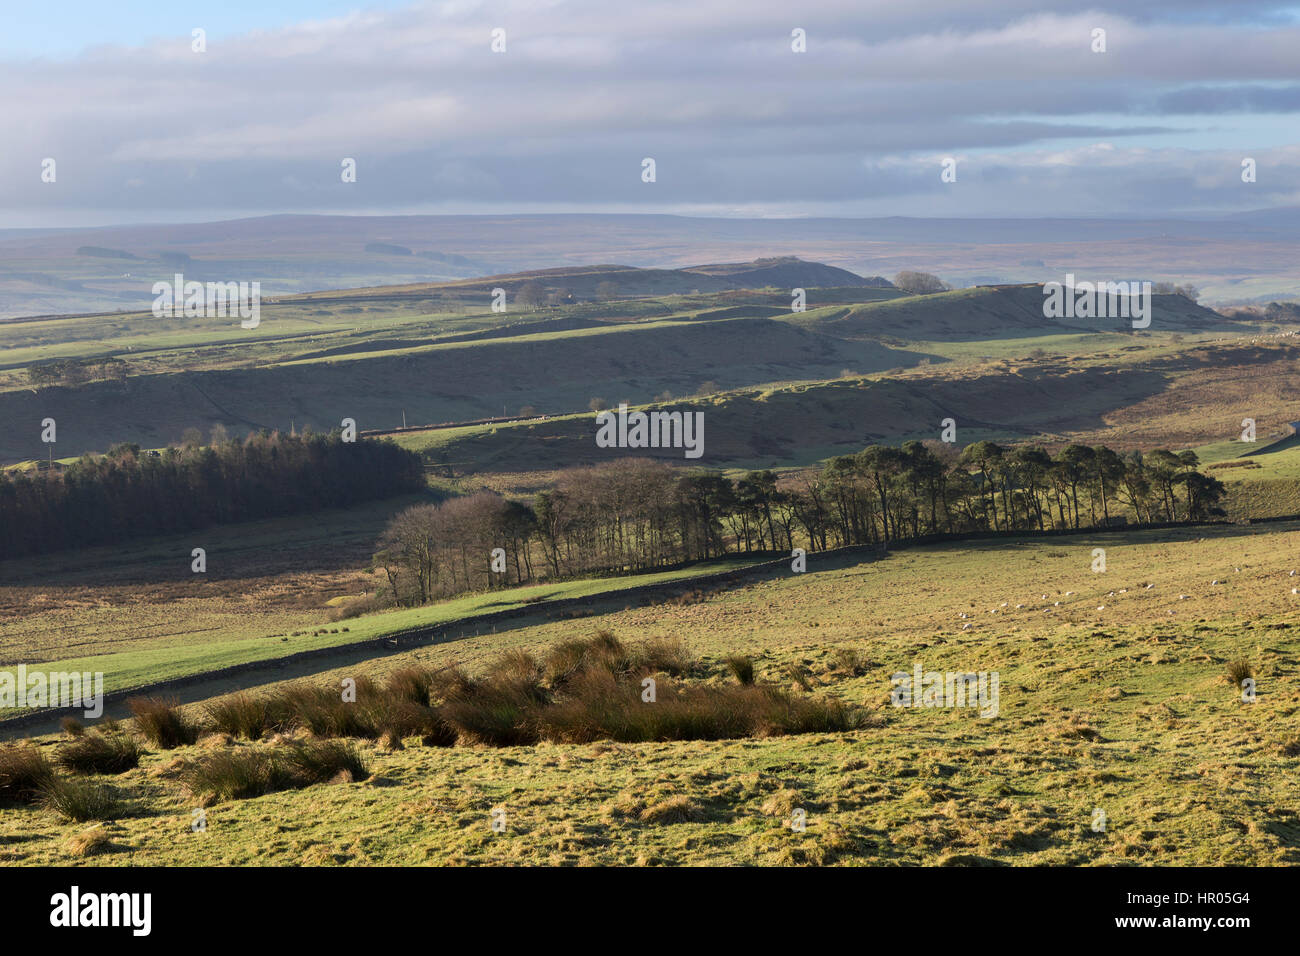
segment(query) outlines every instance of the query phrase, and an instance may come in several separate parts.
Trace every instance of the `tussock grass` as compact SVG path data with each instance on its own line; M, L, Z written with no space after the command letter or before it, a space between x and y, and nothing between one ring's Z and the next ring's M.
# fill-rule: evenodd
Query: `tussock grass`
M207 719L212 728L236 738L242 737L252 740L259 740L276 722L271 705L266 699L245 692L241 692L210 703L206 711Z
M75 835L68 840L66 846L68 854L74 857L83 858L97 855L111 850L112 844L107 834L103 829L96 827Z
M803 691L808 692L812 691L812 684L810 678L802 664L794 662L790 662L782 669L782 673Z
M1245 680L1254 677L1254 670L1252 665L1247 661L1242 659L1232 661L1227 665L1226 674L1229 680L1235 687L1240 688Z
M109 820L121 815L123 807L116 795L106 786L81 778L53 777L40 788L39 802L42 807L69 821L78 822L93 820Z
M701 816L701 810L697 803L688 796L678 795L658 802L643 809L639 815L640 820L647 823L664 824L686 822L697 819Z
M63 769L82 774L120 774L138 766L141 753L140 748L134 739L124 734L92 732L61 746L55 760Z
M439 711L466 742L503 746L548 742L583 743L604 739L625 742L684 740L716 740L850 729L858 725L858 716L839 701L796 699L777 687L755 685L752 681L735 686L657 684L655 701L644 700L640 675L666 661L675 667L685 667L689 659L680 646L630 651L605 631L589 641L568 640L557 645L541 665L529 665L519 656L510 657L506 666L489 668L488 677L458 688Z
M432 674L425 669L416 667L401 668L389 676L387 687L389 695L417 705L426 706L430 704L430 693L433 683Z
M861 676L869 671L870 663L861 652L854 648L840 647L834 650L834 669L841 673L854 677Z
M30 802L38 798L41 789L54 779L54 771L45 755L30 743L0 745L0 799Z
M219 751L185 768L181 776L185 788L203 807L227 801L254 797L285 787L289 776L270 751L250 747Z
M293 743L280 749L247 746L216 752L186 767L182 774L182 781L188 793L203 806L255 797L278 790L302 788L323 782L360 780L369 775L362 758L350 747L338 741L309 740Z
M724 662L731 672L742 685L753 685L755 677L755 673L753 660L747 656L735 655L725 658Z
M338 741L306 741L288 748L280 754L288 773L291 784L296 788L343 778L348 782L365 779L369 774L365 763L352 747Z
M734 686L676 684L664 679L690 674L696 662L680 641L660 639L629 647L604 629L591 638L562 640L540 658L520 649L507 650L489 662L480 676L471 677L458 667L434 670L411 666L392 673L382 686L365 677L356 678L356 700L346 702L336 689L294 683L256 704L239 695L209 709L217 725L230 732L245 726L244 714L256 710L256 728L275 722L282 730L298 726L319 738L361 738L382 741L384 750L398 750L404 738L419 736L425 746L477 745L516 746L550 742L708 740L846 729L859 725L859 716L835 701L794 700L783 689L753 684L752 662L746 657L748 683ZM656 700L643 700L643 677L658 674ZM213 794L226 791L212 785Z
M129 698L127 704L133 716L136 729L150 742L163 749L171 749L193 743L197 736L197 729L181 714L176 698Z

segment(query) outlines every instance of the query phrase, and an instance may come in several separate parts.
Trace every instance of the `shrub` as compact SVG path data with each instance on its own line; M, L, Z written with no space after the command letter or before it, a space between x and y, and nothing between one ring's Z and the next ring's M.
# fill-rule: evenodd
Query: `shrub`
M112 734L90 733L64 745L58 751L56 762L64 769L83 774L122 773L139 765L140 749L135 740L123 734Z
M178 709L178 701L174 698L150 698L129 698L127 704L134 718L136 729L150 742L164 750L194 743L198 730L188 722Z
M72 737L80 737L85 732L83 724L75 718L70 716L66 716L60 720L61 729L67 734Z
M42 807L53 812L68 821L81 822L92 820L108 820L120 815L122 807L120 802L108 787L80 778L53 777L41 787L39 799Z
M41 789L54 778L54 772L47 759L35 746L29 743L0 745L0 798L11 800L30 801L37 797Z

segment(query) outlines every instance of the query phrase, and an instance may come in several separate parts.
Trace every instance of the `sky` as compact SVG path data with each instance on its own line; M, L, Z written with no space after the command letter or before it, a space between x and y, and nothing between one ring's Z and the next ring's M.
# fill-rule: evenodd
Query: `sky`
M224 0L212 3L77 0L57 4L7 4L0 57L0 228L200 221L282 213L414 214L429 213L646 212L723 216L1198 217L1300 204L1300 6L1261 0L1057 3L1023 0L798 0L559 0L348 3L343 0ZM343 182L344 160L355 161L355 182ZM504 31L504 50L493 50L493 31ZM1254 182L1242 181L1247 160L1253 160Z

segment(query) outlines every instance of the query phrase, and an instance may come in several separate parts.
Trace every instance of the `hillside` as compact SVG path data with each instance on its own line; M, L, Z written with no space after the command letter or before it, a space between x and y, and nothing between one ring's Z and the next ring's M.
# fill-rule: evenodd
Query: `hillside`
M1132 533L1062 542L1024 541L918 548L875 561L829 560L800 575L787 574L660 603L599 606L591 618L540 622L338 665L303 679L306 684L335 689L343 678L385 678L413 665L483 673L506 652L548 653L555 645L606 630L632 646L652 638L682 638L694 660L691 684L717 688L736 685L723 659L738 654L753 659L758 682L807 699L839 699L865 715L856 730L748 739L485 746L423 746L411 736L399 750L368 739L349 742L365 762L365 774L303 789L228 798L208 806L209 834L188 831L195 798L184 789L182 771L219 751L245 754L285 747L301 736L234 741L220 735L169 750L147 744L139 767L105 778L133 809L102 824L107 845L91 864L332 865L534 863L558 864L1281 865L1297 863L1296 837L1297 643L1290 579L1299 534L1294 527ZM939 671L999 673L998 718L984 719L971 709L893 707L890 676L918 666ZM87 827L26 806L0 813L6 863L81 863L68 841ZM1258 701L1247 706L1226 675L1228 662L1245 657L1261 680ZM1102 577L1089 571L1089 550L1099 544L1111 550L1111 570ZM37 742L52 757L67 739L48 735ZM791 832L793 810L806 811L807 832ZM493 808L506 812L505 832L492 832ZM1089 827L1099 806L1109 821L1102 833ZM206 719L207 705L187 709L195 721ZM274 682L254 689L261 695L283 690ZM903 618L880 610L906 606Z
M936 382L909 386L931 394L896 409L849 408L843 421L887 418L896 424L837 427L835 421L784 419L755 424L770 452L876 434L927 430L941 405L959 411L978 427L1038 433L1158 395L1171 374L1169 357L1209 337L1250 335L1256 326L1227 320L1178 296L1156 296L1151 328L1139 335L1045 319L1036 287L988 287L920 297L868 286L807 287L807 312L791 313L788 285L823 278L848 281L831 267L787 259L689 270L563 269L478 280L289 297L265 303L261 325L251 333L227 319L156 318L151 313L74 317L0 324L7 362L0 371L0 463L39 458L48 453L27 423L53 416L59 423L59 458L125 440L156 448L219 424L238 434L255 428L332 427L350 417L365 431L411 424L457 422L516 415L525 407L550 416L581 412L594 399L632 403L788 382L812 382L909 369ZM995 403L944 393L943 380L972 373L997 382L1008 360L1018 369L1009 389L993 392L1015 406L1052 394L1055 408L1070 394L1068 378L1087 357L1116 362L1126 384L1079 415L1001 414ZM529 281L577 295L578 303L495 313L489 306L494 282L515 290ZM55 362L79 372L33 388L28 368ZM707 281L729 286L714 292L642 294L646 288L692 286ZM612 276L622 276L620 298L605 303L587 297ZM785 279L777 292L729 287ZM1214 439L1208 430L1194 445Z

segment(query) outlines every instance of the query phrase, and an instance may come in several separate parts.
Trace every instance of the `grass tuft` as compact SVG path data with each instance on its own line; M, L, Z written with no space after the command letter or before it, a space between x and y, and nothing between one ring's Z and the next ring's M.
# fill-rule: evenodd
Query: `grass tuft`
M178 701L174 698L150 698L129 698L127 704L133 716L136 728L148 741L163 749L170 749L194 743L198 730L188 722L178 708Z
M755 677L754 663L751 658L741 655L735 655L725 658L724 662L731 672L742 685L753 685Z
M138 744L130 737L124 734L90 733L60 747L55 760L63 769L82 774L119 774L138 766L141 753Z
M92 820L110 820L122 814L122 804L108 787L82 778L54 777L41 788L39 798L41 806L68 821L81 822Z
M45 755L30 743L0 745L0 798L17 801L30 802L38 798L42 788L54 779L54 771Z

